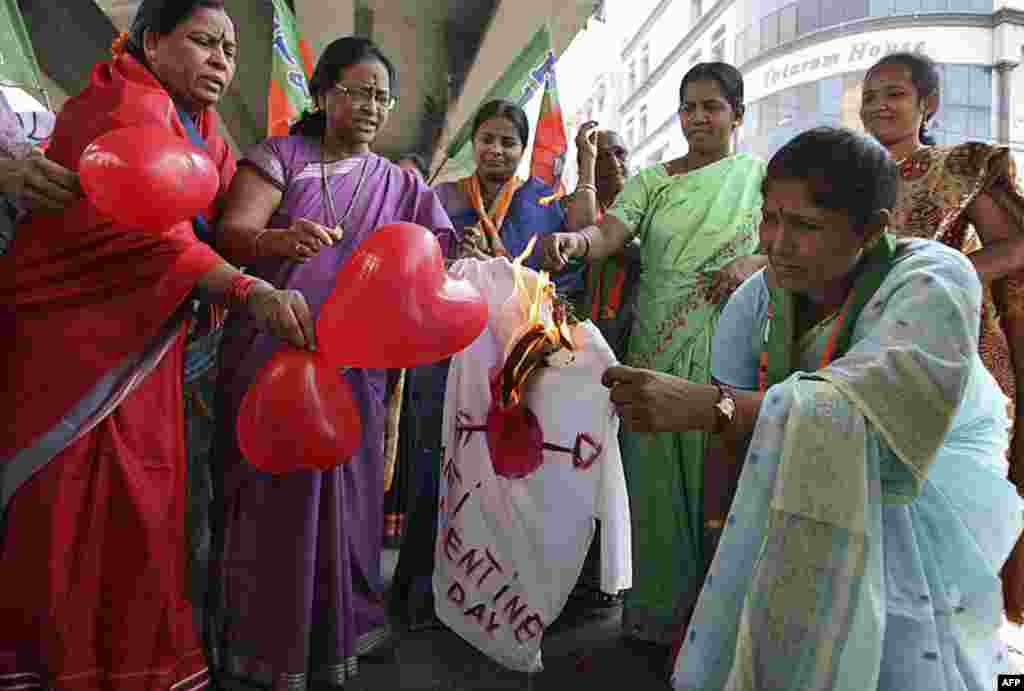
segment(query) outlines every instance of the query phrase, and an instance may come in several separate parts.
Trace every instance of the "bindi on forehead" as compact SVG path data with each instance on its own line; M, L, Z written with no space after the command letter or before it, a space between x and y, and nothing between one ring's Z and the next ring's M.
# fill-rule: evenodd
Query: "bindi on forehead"
M386 68L382 63L374 61L370 61L354 64L342 69L340 75L342 81L348 81L359 82L366 85L381 89L385 89L389 88L389 76Z

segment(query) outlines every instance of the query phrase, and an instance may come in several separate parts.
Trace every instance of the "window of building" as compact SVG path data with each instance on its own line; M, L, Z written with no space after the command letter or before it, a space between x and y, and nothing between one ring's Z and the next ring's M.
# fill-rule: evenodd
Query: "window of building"
M757 21L748 27L745 52L745 59L749 60L755 57L760 51L760 24Z
M778 125L780 108L778 94L773 94L762 99L758 102L759 114L759 123L757 134L761 135L765 135L771 132Z
M842 6L843 10L842 21L847 22L859 20L868 16L869 12L869 0L843 0Z
M941 93L943 101L947 103L965 105L969 103L970 71L969 65L945 65L944 70L944 75Z
M970 113L969 130L971 139L980 140L989 140L992 138L991 125L991 111L987 109L977 108L973 108Z
M821 28L830 27L842 23L845 19L847 13L846 5L850 0L821 0L821 20L820 24Z
M797 37L798 11L797 3L793 3L779 10L779 43L783 44L793 40Z
M797 31L799 36L816 30L821 26L820 19L820 6L821 0L798 0L797 7Z
M968 136L968 127L970 116L970 111L968 107L950 105L945 108L941 118L938 122L948 135L956 139L966 139Z
M603 81L598 88L597 97L597 113L603 113L605 108L605 102L606 98L607 88L606 84Z
M815 83L808 83L795 88L796 95L793 106L794 111L793 115L795 123L799 125L801 129L807 129L813 126L817 110L818 96L817 87Z
M725 61L725 43L726 39L725 35L726 27L724 24L718 27L711 36L711 54L710 59L714 61Z
M779 41L779 12L776 11L762 18L760 22L760 27L761 41L760 50L765 51L770 50L778 45Z
M883 17L892 15L894 11L894 0L869 0L869 16L874 17Z
M780 127L794 127L799 120L800 112L799 93L798 89L792 88L784 91L780 94L779 101L779 105L778 120L775 126Z
M991 120L992 116L992 70L986 66L948 64L939 66L942 75L941 107L932 120L932 132L939 143L955 144L968 140L990 140L992 136Z
M633 148L636 144L634 126L634 122L632 118L627 121L626 132L626 139L628 147Z
M726 62L725 49L726 42L724 38L713 45L710 52L712 61Z
M993 90L991 76L991 71L989 68L975 65L970 67L969 82L969 104L975 107L991 106Z
M650 55L649 44L645 43L641 50L641 65L640 78L641 82L646 81L650 74Z
M867 17L900 16L931 12L951 12L992 13L995 0L788 0L774 0L761 5L779 8L747 26L737 36L735 48L735 63L741 66L763 52L812 32L863 19ZM713 36L712 45L717 42Z
M760 108L758 103L747 107L745 112L744 119L741 129L741 140L757 134L761 131L760 124Z
M647 137L647 129L648 119L646 106L643 106L640 111L639 118L639 132L638 137L641 142Z
M668 145L664 144L649 155L646 162L646 166L653 166L665 160L668 150Z
M841 109L843 94L843 76L835 76L818 82L818 101L817 106L818 114L822 121L821 124L833 125L837 126L841 124Z
M914 14L920 12L944 12L948 11L959 12L990 13L994 10L993 0L869 0L869 16L881 16Z

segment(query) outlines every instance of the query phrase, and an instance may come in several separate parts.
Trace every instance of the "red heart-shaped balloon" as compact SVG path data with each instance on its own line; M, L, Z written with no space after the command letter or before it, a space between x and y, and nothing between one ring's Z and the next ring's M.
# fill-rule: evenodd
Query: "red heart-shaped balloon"
M512 479L519 479L530 475L540 467L543 461L543 433L536 415L524 405L520 404L502 408L493 404L488 413L486 424L486 436L489 453L495 473L500 476Z
M157 126L138 126L117 129L100 136L87 147L80 158L78 171L83 190L93 206L103 214L122 224L156 232L164 231L176 224L191 219L210 206L219 190L220 180L217 167L205 151L164 128Z
M248 462L265 472L278 473L304 469L326 470L349 461L361 442L361 416L350 387L343 374L319 353L287 347L277 351L257 374L244 396L238 413L237 436L240 450Z
M445 270L440 245L430 230L411 223L394 223L381 226L359 245L337 274L334 288L320 310L316 326L317 343L332 363L351 367L406 368L438 361L462 350L475 340L486 326L487 304L477 289L469 281L451 279Z

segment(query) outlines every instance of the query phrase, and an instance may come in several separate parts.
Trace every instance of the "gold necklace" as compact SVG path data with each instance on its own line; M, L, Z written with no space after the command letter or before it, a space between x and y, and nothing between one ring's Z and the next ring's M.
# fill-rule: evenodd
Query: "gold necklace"
M320 169L321 173L322 193L323 200L333 222L335 230L339 231L339 235L344 236L345 230L344 224L347 220L352 212L366 177L367 158L364 158L360 171L360 176L357 185L344 216L339 220L332 195L328 187L326 172L325 155L325 149L322 144L321 150Z

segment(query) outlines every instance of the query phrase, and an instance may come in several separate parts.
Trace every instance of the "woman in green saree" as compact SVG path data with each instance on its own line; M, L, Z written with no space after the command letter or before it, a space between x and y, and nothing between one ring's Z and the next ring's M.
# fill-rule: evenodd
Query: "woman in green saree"
M636 316L627 350L626 363L706 383L709 376L710 344L722 301L740 281L764 266L763 257L752 256L757 251L764 161L731 152L732 135L740 125L744 114L742 77L736 69L724 63L702 63L693 67L681 81L679 117L690 151L681 158L646 169L629 180L600 224L575 233L556 234L544 243L546 265L553 270L562 269L573 256L596 260L614 255L636 236L642 245L642 264ZM705 492L711 500L732 494L724 482L705 489L704 462L707 435L701 432L624 435L622 448L633 526L634 572L632 589L626 594L623 623L626 636L666 646L671 644L679 613L689 611L696 601L712 549L705 548Z

